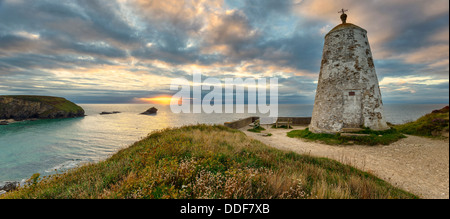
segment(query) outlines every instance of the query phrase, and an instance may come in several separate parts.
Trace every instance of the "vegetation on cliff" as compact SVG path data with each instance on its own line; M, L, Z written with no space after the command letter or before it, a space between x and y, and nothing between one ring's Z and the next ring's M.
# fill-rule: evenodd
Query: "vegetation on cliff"
M0 119L13 119L20 120L34 118L42 119L65 118L77 117L84 116L84 110L79 106L65 99L60 97L42 96L0 96Z
M370 174L325 158L316 158L291 152L286 152L271 148L258 141L250 139L242 132L221 126L196 125L153 132L146 138L119 152L105 161L80 167L62 174L38 180L36 175L30 185L19 190L6 194L0 198L77 199L117 198L138 199L203 199L207 198L220 199L312 199L334 198L353 199L418 198L413 195L397 188Z
M433 112L426 115L413 122L405 123L407 124L399 125L395 126L400 132L411 135L430 137L440 137L444 133L449 133L449 106L447 106L442 109L433 111Z

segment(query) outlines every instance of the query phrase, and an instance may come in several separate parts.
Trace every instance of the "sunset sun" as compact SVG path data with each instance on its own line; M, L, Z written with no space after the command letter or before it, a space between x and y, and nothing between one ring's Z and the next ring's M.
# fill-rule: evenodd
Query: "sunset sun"
M147 103L155 104L166 105L170 105L170 104L172 100L172 96L156 96L158 97L144 98L139 98L139 101Z

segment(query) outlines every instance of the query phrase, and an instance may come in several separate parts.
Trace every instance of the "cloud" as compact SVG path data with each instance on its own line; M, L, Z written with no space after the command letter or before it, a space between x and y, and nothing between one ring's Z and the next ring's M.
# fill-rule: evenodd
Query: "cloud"
M419 48L415 51L411 53L405 54L400 55L400 58L404 59L406 63L424 63L429 64L427 63L433 64L447 60L449 59L449 45L447 44L437 44L439 45L434 45L421 48Z
M442 0L432 0L428 1L414 0L401 0L385 1L369 0L362 2L354 0L339 0L335 1L321 0L305 0L297 5L296 10L304 16L315 19L336 23L340 22L337 11L342 7L349 9L348 16L348 22L358 25L368 30L372 47L374 47L375 52L382 54L382 58L396 52L391 49L400 49L402 48L390 46L392 42L403 42L408 41L403 48L412 45L410 40L415 40L420 39L421 35L426 35L437 26L433 24L434 20L448 20L448 1ZM440 25L448 25L448 21Z
M428 38L430 42L443 43L447 43L448 45L449 39L449 27L447 26L448 27L444 27L434 33Z
M409 76L407 77L386 77L381 81L380 82L380 86L384 86L393 84L394 85L416 84L427 85L436 85L448 83L448 80L444 79L434 79L433 77L417 76Z
M315 0L246 0L84 0L62 1L36 0L32 1L2 0L0 6L0 94L26 94L31 92L50 95L57 92L88 102L105 101L118 102L144 97L148 94L167 93L171 79L181 77L189 79L193 71L202 71L204 75L221 79L228 77L278 77L280 81L280 94L284 102L297 101L313 101L321 60L325 33L340 23L338 10L343 7L349 10L349 21L368 30L378 74L387 94L398 98L414 90L417 97L437 89L446 90L440 83L448 80L448 34L448 1L440 0L422 1L418 0L368 1L344 0L335 1ZM401 86L392 82L402 79L407 81Z

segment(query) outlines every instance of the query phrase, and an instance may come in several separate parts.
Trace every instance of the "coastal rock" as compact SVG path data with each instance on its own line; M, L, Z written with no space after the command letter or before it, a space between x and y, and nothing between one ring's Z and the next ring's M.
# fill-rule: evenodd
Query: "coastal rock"
M154 107L153 107L149 109L145 112L144 112L140 114L147 115L152 115L157 113L158 109L157 109Z
M9 123L10 122L4 121L0 121L0 125L8 125Z
M0 185L0 191L10 192L11 191L18 189L20 184L18 183L20 182L6 182L2 185Z
M100 113L100 115L104 115L117 114L122 113L118 111L114 111L112 112L104 112Z
M47 119L70 118L80 117L84 116L85 112L82 108L75 104L63 98L58 97L38 96L0 96L0 119L6 119L4 120L13 119L19 121L30 119Z

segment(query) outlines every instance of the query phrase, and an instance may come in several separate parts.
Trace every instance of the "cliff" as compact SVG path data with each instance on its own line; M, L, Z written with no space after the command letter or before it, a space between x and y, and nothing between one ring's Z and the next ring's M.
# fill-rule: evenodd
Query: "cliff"
M63 98L58 97L40 96L0 96L0 119L13 119L18 121L22 120L35 118L36 119L45 119L68 118L81 117L85 115L84 110L79 106Z

